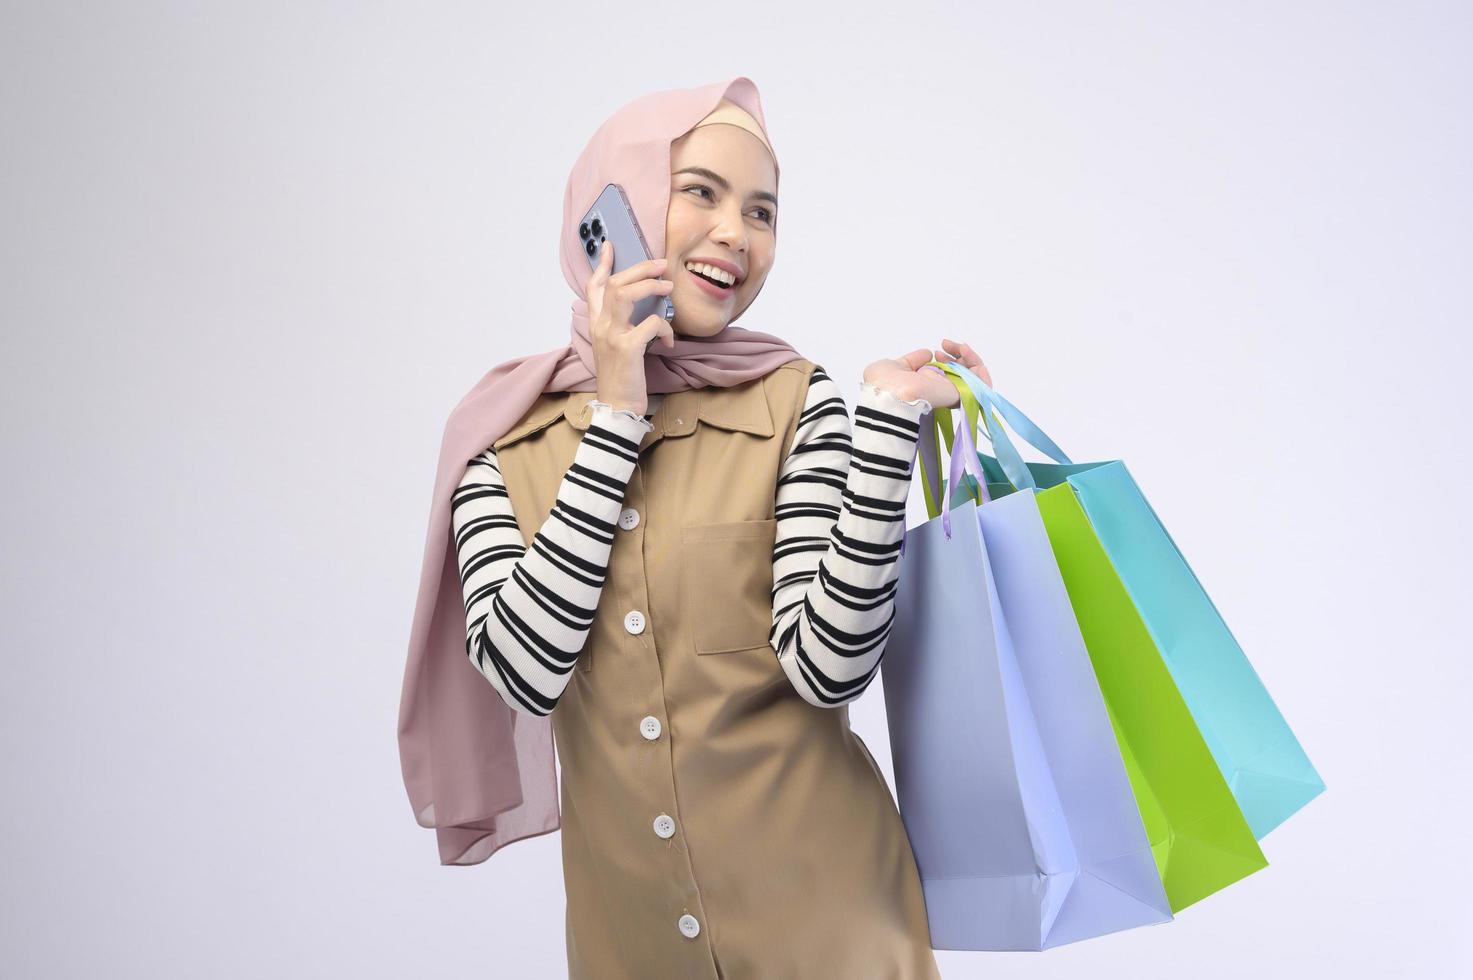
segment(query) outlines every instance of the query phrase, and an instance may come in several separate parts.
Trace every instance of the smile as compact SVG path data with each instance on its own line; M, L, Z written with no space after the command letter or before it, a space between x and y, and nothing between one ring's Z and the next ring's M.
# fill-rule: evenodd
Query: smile
M734 288L722 286L696 272L686 269L686 273L691 277L702 291L713 298L723 300L729 299L735 292Z

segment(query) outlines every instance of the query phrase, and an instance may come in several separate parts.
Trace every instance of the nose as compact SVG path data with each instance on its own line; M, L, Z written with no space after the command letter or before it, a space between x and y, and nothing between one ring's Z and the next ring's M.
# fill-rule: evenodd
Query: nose
M740 252L745 251L747 244L747 231L740 208L740 202L726 203L717 211L717 217L711 232L712 240Z

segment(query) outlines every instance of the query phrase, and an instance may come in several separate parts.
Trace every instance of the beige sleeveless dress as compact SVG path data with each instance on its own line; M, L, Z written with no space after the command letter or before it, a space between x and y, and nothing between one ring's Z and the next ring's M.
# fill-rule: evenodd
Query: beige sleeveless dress
M567 955L571 980L926 980L938 978L916 864L894 798L866 746L850 728L848 708L816 708L792 689L767 639L772 620L773 509L778 472L793 441L814 363L800 358L740 386L671 392L660 400L630 480L596 620L568 685L551 717L560 770ZM494 447L525 540L529 542L551 510L561 480L589 423L593 392L544 393Z

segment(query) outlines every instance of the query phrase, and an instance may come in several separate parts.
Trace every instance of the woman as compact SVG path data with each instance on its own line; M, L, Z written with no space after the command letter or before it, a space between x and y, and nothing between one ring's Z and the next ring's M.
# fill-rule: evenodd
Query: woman
M569 178L562 233L563 270L578 294L570 346L498 366L456 409L447 432L406 684L400 728L406 778L420 823L438 828L443 863L477 864L506 843L561 827L570 978L937 978L915 861L888 787L863 742L850 730L847 707L876 675L891 619L910 474L922 415L959 402L955 387L926 362L956 359L987 377L971 348L952 342L870 364L860 385L854 432L836 382L777 336L731 326L759 293L775 259L778 171L753 83L742 77L717 85L652 94L621 109L595 135ZM623 185L657 257L615 274L607 248L590 275L576 223L607 182ZM628 320L635 302L654 293L672 296L676 319ZM562 770L560 809L549 798L549 722ZM439 613L453 587L460 605L455 640Z

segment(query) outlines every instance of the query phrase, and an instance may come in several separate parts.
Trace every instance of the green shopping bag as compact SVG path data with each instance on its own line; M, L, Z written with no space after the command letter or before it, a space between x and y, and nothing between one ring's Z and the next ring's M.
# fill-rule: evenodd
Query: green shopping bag
M1069 483L1062 483L1045 490L1033 491L1097 678L1171 908L1174 913L1268 865L1241 810L1138 610ZM958 383L969 431L974 431L981 409L957 365L936 363ZM934 419L950 451L955 451L949 413L935 413ZM1016 492L1012 484L987 482L992 499ZM923 481L928 508L940 497ZM974 487L958 486L957 493L973 497Z
M1096 673L1173 913L1266 866L1267 862L1239 806L1211 754L1166 665L1070 485L1062 484L1037 493L1037 502Z

